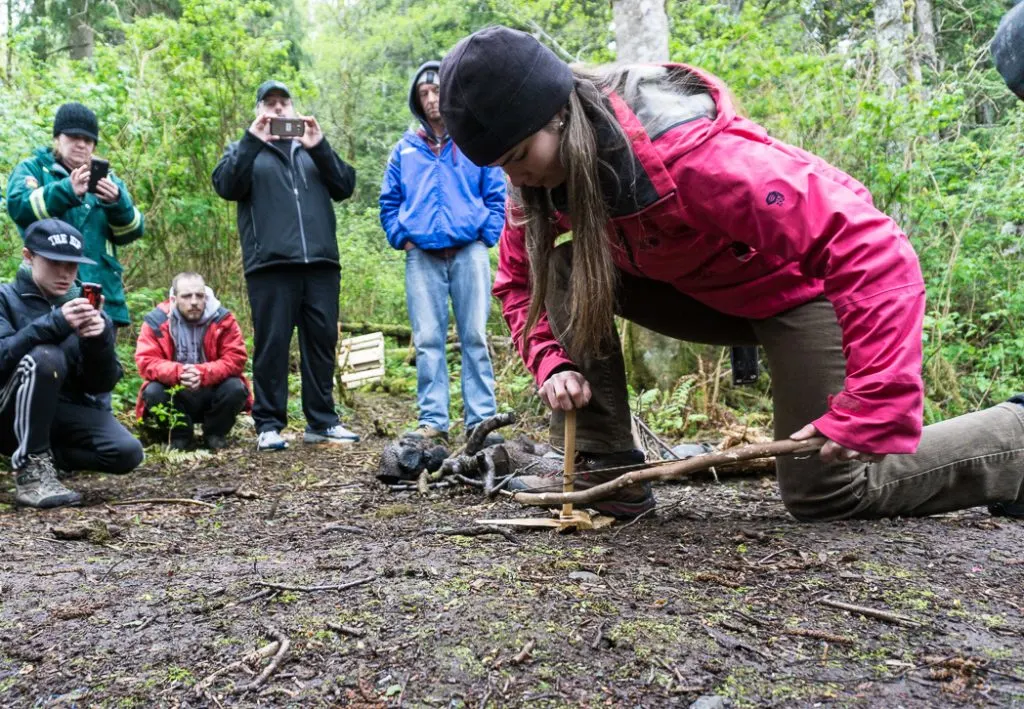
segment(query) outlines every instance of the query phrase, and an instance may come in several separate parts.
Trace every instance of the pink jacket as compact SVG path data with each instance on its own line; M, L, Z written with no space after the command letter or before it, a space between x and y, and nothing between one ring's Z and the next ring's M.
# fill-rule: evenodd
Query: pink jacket
M921 434L923 403L921 348L925 295L922 275L912 245L894 221L873 206L871 195L861 183L809 153L771 138L761 126L737 115L725 88L718 79L691 67L671 66L691 72L705 82L718 111L715 119L699 118L671 127L652 141L634 111L616 94L610 95L612 105L656 196L637 212L613 217L609 236L617 268L632 274L669 283L683 293L723 313L753 319L768 318L823 295L834 305L842 333L847 372L844 389L829 398L829 412L812 422L826 437L853 449L874 454L914 452ZM522 336L529 305L529 271L523 229L507 221L500 242L500 260L494 290L525 363L541 384L557 366L572 363L543 316L523 349ZM561 215L551 237L572 228L567 215Z

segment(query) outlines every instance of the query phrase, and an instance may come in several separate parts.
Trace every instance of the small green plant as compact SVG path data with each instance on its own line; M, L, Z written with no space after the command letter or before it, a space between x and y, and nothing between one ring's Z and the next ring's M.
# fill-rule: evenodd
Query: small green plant
M178 383L167 390L170 400L167 404L158 404L148 409L148 413L152 415L159 427L167 429L167 437L166 448L170 451L173 431L187 424L188 418L184 413L173 405L174 397L185 388Z

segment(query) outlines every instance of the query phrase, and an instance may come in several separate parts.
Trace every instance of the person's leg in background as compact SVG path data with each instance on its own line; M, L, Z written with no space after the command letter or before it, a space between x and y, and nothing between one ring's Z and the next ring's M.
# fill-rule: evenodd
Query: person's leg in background
M339 312L340 271L332 266L303 269L302 289L303 299L298 322L301 375L302 405L307 424L303 440L307 443L328 443L345 444L359 441L359 436L341 425L335 406L333 391L336 364Z
M60 402L57 407L53 423L52 445L54 457L59 467L72 471L90 471L120 475L131 472L143 461L144 453L140 441L136 438L106 410L92 406Z
M468 431L496 413L495 382L492 364L488 348L486 327L490 310L491 286L489 254L486 246L478 241L461 248L450 258L449 271L450 292L461 351L461 383L465 415L465 426Z
M203 407L202 420L205 445L212 450L218 450L227 446L227 435L231 430L239 414L244 409L248 396L248 390L240 377L230 377L214 387L204 388L207 395Z
M51 450L51 433L55 418L59 392L67 375L67 359L58 345L41 345L35 347L21 359L11 377L0 392L0 424L4 432L4 452L10 453L16 487L15 500L20 504L33 507L46 508L79 503L82 496L60 484Z
M262 450L279 450L288 446L278 433L287 425L289 354L292 332L298 319L302 302L303 284L303 272L292 269L262 270L247 276L246 281L253 323L253 379L254 395L253 418L258 437L258 448Z
M406 252L406 267L405 276L406 298L416 356L418 420L419 431L429 437L437 432L446 436L449 428L449 376L446 354L449 286L447 261L444 256L415 248Z

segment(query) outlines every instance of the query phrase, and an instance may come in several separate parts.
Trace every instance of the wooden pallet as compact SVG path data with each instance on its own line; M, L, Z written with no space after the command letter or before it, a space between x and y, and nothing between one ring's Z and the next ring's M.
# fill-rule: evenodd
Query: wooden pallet
M338 358L338 368L341 384L350 389L381 380L385 373L385 361L384 336L382 332L376 332L365 335L343 339L340 344Z

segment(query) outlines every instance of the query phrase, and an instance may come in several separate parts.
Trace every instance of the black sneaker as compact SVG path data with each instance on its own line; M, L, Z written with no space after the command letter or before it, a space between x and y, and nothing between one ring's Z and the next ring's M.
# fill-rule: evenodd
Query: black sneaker
M225 436L214 434L205 434L204 437L206 446L209 450L214 452L222 450L230 446Z
M50 508L81 503L80 494L63 486L57 478L57 473L50 452L28 455L26 463L15 472L16 490L15 499L18 504L38 508Z
M1019 519L1024 519L1024 502L1016 502L1010 503L997 503L987 506L991 515L996 516L1009 517Z
M605 454L578 453L575 467L574 490L582 491L615 479L628 472L645 467L644 453L634 450ZM657 505L650 482L634 484L621 488L616 497L585 505L604 514L619 518L633 518L650 511ZM562 488L562 470L555 470L549 474L522 476L511 479L506 489L514 491L535 492L560 492Z
M169 445L170 449L176 451L188 451L192 442L190 437L185 437L173 436L170 438Z

